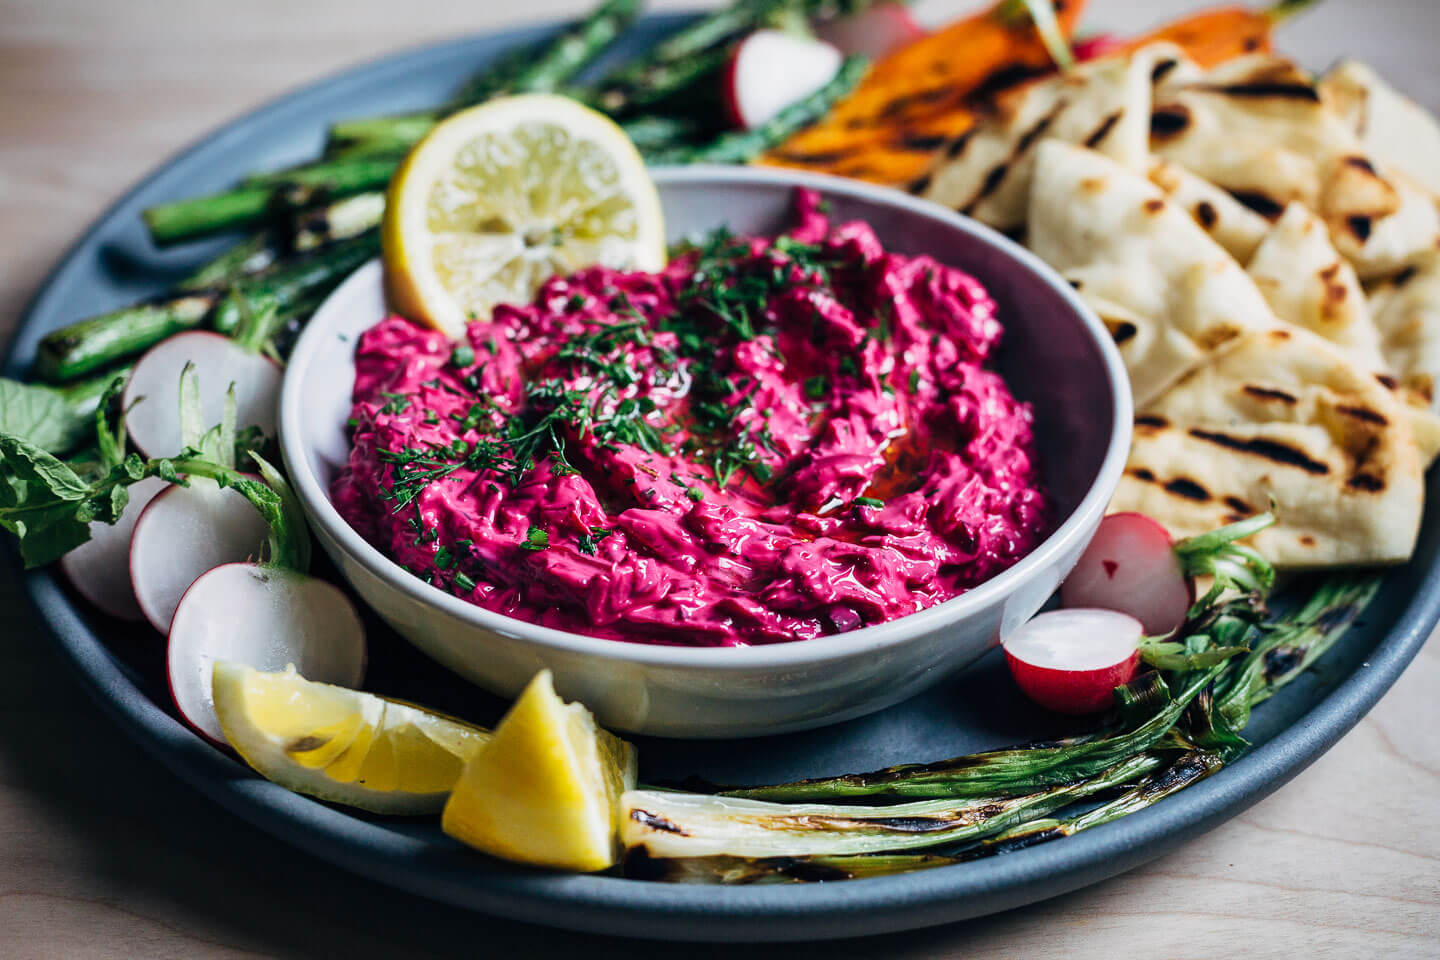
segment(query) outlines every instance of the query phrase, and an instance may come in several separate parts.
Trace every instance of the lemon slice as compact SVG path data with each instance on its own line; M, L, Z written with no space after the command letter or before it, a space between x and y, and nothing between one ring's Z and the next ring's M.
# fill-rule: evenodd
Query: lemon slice
M493 739L470 760L444 809L441 828L452 837L493 856L530 865L585 872L605 869L617 860L618 798L636 783L636 754L633 746L598 727L589 711L579 703L564 704L555 691L549 670L536 675L496 729Z
M249 765L268 779L294 791L378 813L413 815L439 812L466 763L490 738L488 731L409 704L350 689L304 680L291 665L284 672L264 673L234 662L216 661L213 670L214 707L227 740Z
M658 196L638 152L621 129L603 115L562 96L535 94L493 100L449 117L414 147L391 181L381 233L388 291L395 310L458 337L469 318L486 318L496 304L529 302L546 279L593 265L653 271L665 265L664 225Z

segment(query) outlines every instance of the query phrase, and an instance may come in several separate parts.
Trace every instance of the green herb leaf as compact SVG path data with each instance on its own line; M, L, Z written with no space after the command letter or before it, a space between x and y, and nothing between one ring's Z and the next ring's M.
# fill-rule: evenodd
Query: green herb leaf
M549 545L548 533L543 529L532 525L528 530L526 540L520 545L523 549L531 551L538 551L547 549Z
M464 368L473 365L475 361L475 352L472 346L467 343L460 343L453 350L449 362L451 366L458 368Z
M23 439L53 454L67 453L83 442L92 426L89 418L77 415L71 406L59 392L43 386L19 383L13 380L0 378L0 433Z
M853 502L856 506L878 508L884 507L885 503L883 500L871 497L856 497Z
M68 466L34 443L9 435L0 435L0 455L8 467L30 492L25 499L31 503L38 490L59 501L79 501L90 492L90 487Z

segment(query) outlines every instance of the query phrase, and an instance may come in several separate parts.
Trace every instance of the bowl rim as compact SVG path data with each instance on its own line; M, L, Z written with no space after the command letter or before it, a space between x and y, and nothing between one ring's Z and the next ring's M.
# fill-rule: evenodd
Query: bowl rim
M1104 514L1128 459L1133 419L1133 403L1128 375L1119 351L1103 322L1056 271L1018 243L975 220L895 189L824 174L751 167L701 164L650 168L656 186L687 183L754 184L807 188L893 207L937 221L999 251L1061 297L1097 346L1114 407L1109 442L1096 477L1080 501L1056 529L1016 564L971 590L916 613L852 631L805 640L733 647L692 647L632 642L573 633L496 613L452 595L413 576L362 537L340 515L312 469L302 441L302 384L326 334L326 308L355 285L374 283L371 274L380 270L378 258L359 268L325 298L295 344L285 370L279 402L279 444L290 481L308 517L342 551L386 585L418 603L479 628L564 653L589 655L637 666L696 668L719 672L808 666L894 647L937 626L962 619L1003 600L1042 573Z

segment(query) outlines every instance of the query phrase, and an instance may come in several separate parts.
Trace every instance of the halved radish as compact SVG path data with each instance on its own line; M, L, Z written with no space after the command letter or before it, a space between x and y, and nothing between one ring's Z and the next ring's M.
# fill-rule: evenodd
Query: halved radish
M1075 41L1072 48L1073 55L1077 61L1083 62L1101 58L1123 50L1127 45L1125 39L1117 34L1101 33Z
M1039 614L1002 640L1006 659L1016 683L1029 698L1048 709L1073 715L1101 712L1112 704L1114 688L1134 678L1140 659L1139 645L1143 631L1140 621L1125 614L1109 610L1069 609Z
M167 670L172 697L183 718L206 737L222 746L226 741L213 707L212 672L215 661L232 661L266 672L282 671L290 663L308 680L355 688L362 682L367 658L363 624L352 602L341 590L324 581L291 570L248 563L229 563L214 568L194 581L175 610L168 637Z
M246 350L231 339L209 331L190 331L167 339L146 352L135 365L121 400L128 413L125 420L132 442L148 457L176 456L183 447L179 398L179 379L187 364L193 364L200 384L202 422L209 425L221 421L227 391L233 382L236 395L237 427L257 426L268 436L275 436L278 398L282 377L281 367L267 357ZM134 403L143 396L145 403Z
M766 29L753 32L737 45L723 73L722 97L728 117L734 126L751 129L761 126L785 108L817 91L833 78L841 66L844 57L834 46L821 40L781 30Z
M1061 600L1064 607L1098 608L1125 612L1139 620L1148 636L1166 635L1181 625L1195 599L1194 583L1186 574L1169 533L1157 521L1140 513L1117 513L1105 517L1080 561L1061 587Z
M192 478L188 487L174 486L157 494L136 520L130 542L129 574L134 594L144 617L162 633L168 632L175 609L185 592L199 576L220 565L258 557L269 529L264 519L243 494L203 478Z
M882 2L869 7L856 14L834 18L818 24L815 29L816 36L846 54L862 55L873 59L877 59L926 35L927 31L917 23L906 6L896 2Z
M63 556L60 561L60 567L75 589L88 601L107 615L126 621L139 621L145 619L131 583L128 557L132 533L139 517L149 502L169 486L168 482L151 476L128 487L129 500L119 520L112 525L97 521L90 524L91 539Z

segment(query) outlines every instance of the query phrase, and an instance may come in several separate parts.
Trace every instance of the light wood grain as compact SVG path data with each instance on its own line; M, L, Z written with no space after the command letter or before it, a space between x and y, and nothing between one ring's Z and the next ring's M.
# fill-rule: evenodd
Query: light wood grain
M726 957L737 951L705 946L668 947L557 933L458 912L358 879L283 845L214 806L125 739L85 696L6 583L0 594L0 958L573 956ZM1150 866L1078 893L984 920L887 939L744 951L750 957L905 958L1440 957L1440 655L1431 645L1361 726L1299 778L1247 813ZM0 0L0 331L8 331L49 266L109 201L158 162L230 116L309 79L398 48L510 22L571 13L583 0L533 0L523 5L484 0L255 0L226 4L188 0ZM1431 106L1440 104L1440 75L1432 49L1440 12L1431 0L1329 0L1318 13L1288 29L1288 40L1318 66L1348 50L1379 63ZM1153 21L1191 3L1093 0L1093 22ZM924 0L922 15L937 21L967 4Z

